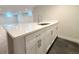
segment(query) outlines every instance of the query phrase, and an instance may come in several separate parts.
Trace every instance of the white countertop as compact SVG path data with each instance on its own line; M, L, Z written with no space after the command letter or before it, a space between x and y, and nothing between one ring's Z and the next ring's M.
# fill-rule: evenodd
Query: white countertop
M44 22L45 23L51 23L47 25L38 25L38 23L31 23L23 24L11 25L5 25L4 27L9 34L14 38L15 38L22 35L31 33L35 31L39 30L46 27L57 23L59 21L55 20L54 21L48 22ZM43 23L43 22L42 22L42 23Z

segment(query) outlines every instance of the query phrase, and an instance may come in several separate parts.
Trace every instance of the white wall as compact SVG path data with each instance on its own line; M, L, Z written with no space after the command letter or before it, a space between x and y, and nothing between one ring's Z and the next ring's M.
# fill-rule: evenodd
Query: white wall
M42 16L42 20L48 20L49 21L49 20L58 20L59 21L59 25L58 26L59 26L58 33L60 35L64 37L72 38L72 39L69 39L75 41L75 39L79 39L79 6L61 6L61 5L60 6L54 6L52 5L52 6L37 6L37 7L35 7L35 9L34 9L34 21L36 21L37 20L37 15L41 15ZM79 41L79 40L76 40ZM74 40L73 39L74 39Z
M33 12L34 16L33 14L34 18L34 22L36 22L38 18L38 16L41 16L43 22L45 19L45 21L48 20L57 20L57 15L54 15L58 12L57 8L58 10L58 6L49 5L43 6L45 5L41 6L43 5L39 6L38 6L34 8Z

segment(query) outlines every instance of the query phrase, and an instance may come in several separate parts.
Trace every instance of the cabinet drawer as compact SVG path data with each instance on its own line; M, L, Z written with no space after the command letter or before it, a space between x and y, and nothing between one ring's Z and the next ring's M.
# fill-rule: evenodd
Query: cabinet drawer
M51 25L43 29L42 30L46 31L54 29L57 25L56 23L55 25Z
M37 31L26 36L25 37L25 38L27 42L33 39L34 38L38 37L44 32L43 28L42 30Z

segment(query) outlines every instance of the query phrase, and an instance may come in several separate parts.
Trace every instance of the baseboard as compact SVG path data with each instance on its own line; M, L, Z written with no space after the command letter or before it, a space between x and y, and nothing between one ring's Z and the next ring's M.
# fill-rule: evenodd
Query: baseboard
M71 41L79 44L79 39L68 37L60 35L58 35L58 37L63 39Z

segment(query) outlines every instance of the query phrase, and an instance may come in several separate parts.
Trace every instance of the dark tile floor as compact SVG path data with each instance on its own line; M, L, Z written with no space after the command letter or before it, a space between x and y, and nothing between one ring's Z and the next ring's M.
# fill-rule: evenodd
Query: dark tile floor
M56 40L49 50L48 54L79 54L79 44L66 40L65 39L57 38Z

